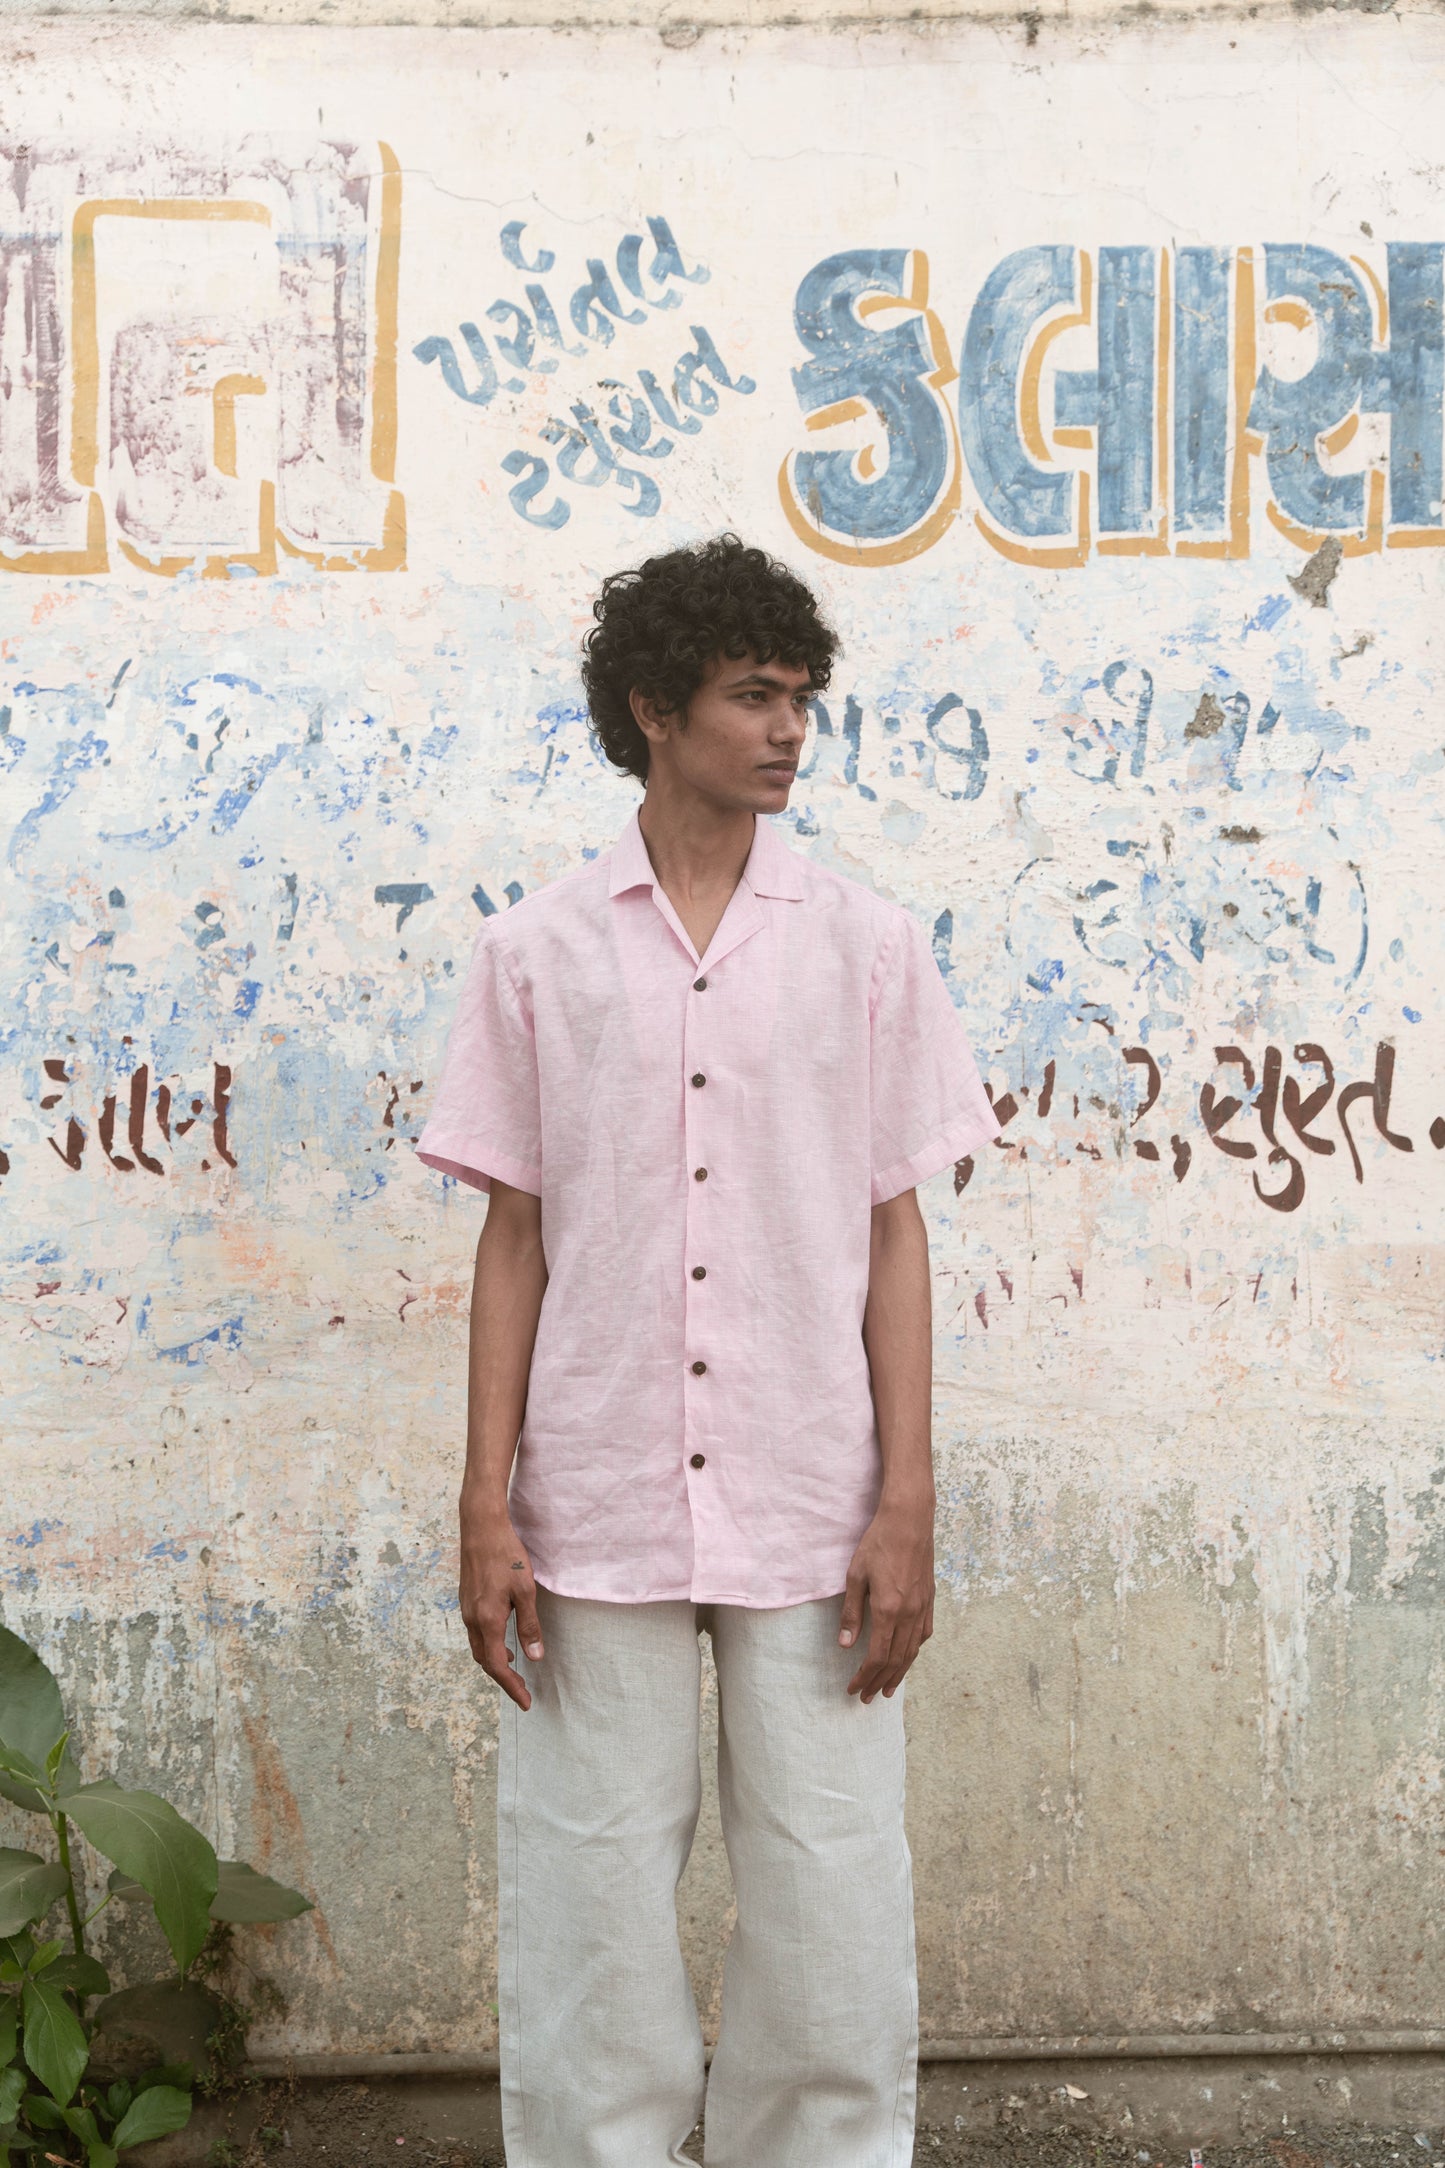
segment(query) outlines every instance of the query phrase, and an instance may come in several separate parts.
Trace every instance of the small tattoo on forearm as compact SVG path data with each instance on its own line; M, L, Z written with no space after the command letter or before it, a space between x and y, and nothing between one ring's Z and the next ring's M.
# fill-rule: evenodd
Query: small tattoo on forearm
M525 1566L525 1560L520 1559L512 1562L511 1570L516 1571L524 1570Z

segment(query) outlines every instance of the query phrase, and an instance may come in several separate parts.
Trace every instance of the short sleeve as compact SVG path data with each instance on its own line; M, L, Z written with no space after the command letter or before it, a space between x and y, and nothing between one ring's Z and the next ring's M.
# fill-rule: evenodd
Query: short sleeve
M446 1047L439 1087L417 1145L417 1156L428 1166L486 1192L493 1177L536 1195L541 1195L541 1122L536 1047L532 1023L510 975L493 928L484 926L478 934Z
M871 1204L880 1204L967 1156L1001 1133L965 1035L921 924L905 912L894 937L881 953L871 998Z

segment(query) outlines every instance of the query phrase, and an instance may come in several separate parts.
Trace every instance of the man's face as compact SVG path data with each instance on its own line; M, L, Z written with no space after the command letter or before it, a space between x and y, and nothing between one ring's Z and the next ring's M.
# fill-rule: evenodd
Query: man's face
M655 717L667 726L661 737L648 729L651 772L661 781L661 771L720 810L772 813L785 808L805 739L812 688L810 673L775 660L762 664L750 655L736 660L719 657L689 702L686 716Z

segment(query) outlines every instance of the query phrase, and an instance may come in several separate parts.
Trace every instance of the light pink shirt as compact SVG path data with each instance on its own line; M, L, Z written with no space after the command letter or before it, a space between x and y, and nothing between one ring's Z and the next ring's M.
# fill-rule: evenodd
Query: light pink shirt
M513 1520L542 1585L561 1595L620 1601L680 1599L772 1608L835 1594L878 1501L881 1461L861 1327L868 1284L871 1208L971 1153L1000 1131L922 927L907 911L793 853L761 817L741 880L701 960L653 871L635 814L611 852L485 921L476 942L419 1155L429 1166L485 1191L492 1176L539 1196L548 1273L510 1497Z

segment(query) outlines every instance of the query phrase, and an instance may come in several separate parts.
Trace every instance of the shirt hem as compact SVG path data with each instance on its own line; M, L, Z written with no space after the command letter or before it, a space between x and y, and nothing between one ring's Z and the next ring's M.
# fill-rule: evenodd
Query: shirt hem
M871 1186L870 1203L877 1206L975 1152L980 1146L1001 1134L1001 1127L991 1110L986 1121L975 1116L936 1136L917 1152L898 1162L875 1178Z
M489 1192L493 1177L511 1186L541 1197L541 1177L539 1171L490 1148L466 1139L450 1137L444 1133L428 1142L425 1135L416 1147L416 1157L425 1165L482 1192Z
M762 1610L790 1608L803 1603L821 1601L846 1593L846 1569L839 1580L828 1577L826 1585L801 1592L784 1595L713 1591L704 1592L692 1587L654 1592L644 1595L623 1595L572 1585L572 1576L551 1574L534 1566L534 1580L551 1594L570 1599L631 1605L658 1602L689 1602L701 1604L722 1604L740 1608Z

